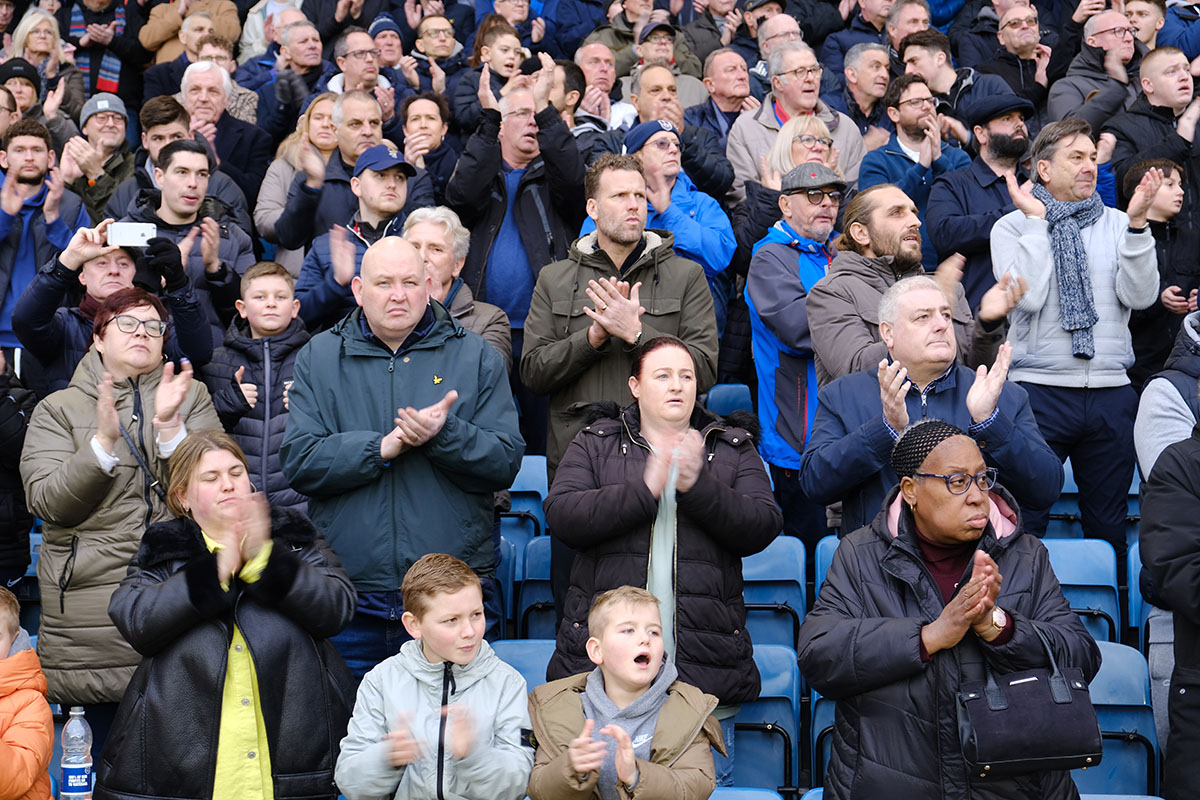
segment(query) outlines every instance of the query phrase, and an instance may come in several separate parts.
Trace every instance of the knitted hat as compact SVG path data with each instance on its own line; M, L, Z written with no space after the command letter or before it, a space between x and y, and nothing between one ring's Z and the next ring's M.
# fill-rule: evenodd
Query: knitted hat
M389 14L385 13L381 13L371 24L368 31L369 35L373 38L383 31L394 31L397 35L402 36L399 26L393 17Z
M22 78L30 82L39 96L41 92L41 80L35 67L23 58L13 58L0 65L0 86L12 78Z
M666 131L674 134L676 138L680 140L680 133L671 122L664 120L653 120L635 125L627 132L624 138L624 152L631 155L640 150L652 136L661 131Z
M97 113L106 112L114 112L120 114L128 122L128 113L122 100L114 94L101 92L94 95L85 103L80 116L80 128L84 127L90 117Z

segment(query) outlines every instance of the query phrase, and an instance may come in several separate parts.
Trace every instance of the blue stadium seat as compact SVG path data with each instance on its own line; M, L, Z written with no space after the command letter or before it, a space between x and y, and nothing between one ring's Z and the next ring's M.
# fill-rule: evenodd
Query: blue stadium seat
M1059 499L1052 504L1050 511L1050 519L1045 536L1049 538L1081 538L1080 513L1078 501L1079 491L1073 476L1073 467L1069 460L1063 463L1064 473L1064 483Z
M515 589L519 576L517 569L518 561L514 544L502 535L499 550L499 559L496 566L496 579L501 589L505 621L512 619L513 615ZM506 630L506 625L502 624L501 631Z
M801 800L822 800L823 796L823 788L813 788L807 792L802 796Z
M795 652L792 648L778 645L754 645L754 659L762 678L762 688L758 699L742 705L735 719L735 743L734 782L737 786L768 788L785 795L798 794L795 784L798 761L798 745L801 728L800 710L803 687Z
M837 536L829 535L818 541L815 554L815 585L814 594L819 596L820 588L824 581L827 572L832 562L835 552L840 541Z
M1163 800L1160 797L1147 795L1115 794L1081 794L1081 800Z
M718 786L710 796L711 800L782 800L781 796L776 792L767 789L738 787L722 787Z
M1048 519L1044 539L1084 539L1084 533L1081 519L1076 511L1074 515L1053 516Z
M506 640L492 643L492 647L500 659L514 668L524 677L528 691L547 682L545 677L548 664L555 650L555 641L551 639L528 639L524 640Z
M747 385L739 383L715 385L709 390L705 404L709 411L721 416L726 416L734 411L739 410L754 413L753 405L750 390Z
M1156 791L1159 772L1159 757L1150 689L1149 671L1145 657L1135 649L1121 644L1098 641L1103 662L1100 671L1091 683L1089 689L1103 735L1103 758L1100 765L1086 770L1073 770L1072 775L1081 792L1151 794Z
M1135 541L1129 546L1127 561L1128 607L1128 621L1129 625L1137 628L1139 648L1142 652L1146 653L1146 624L1151 606L1144 601L1140 588L1140 576L1142 565L1140 554L1140 543Z
M501 513L501 531L516 547L519 575L520 565L523 560L525 543L535 537L546 533L543 503L548 493L545 456L526 455L510 490L512 506L510 511Z
M1121 617L1118 591L1116 553L1108 542L1095 539L1049 539L1043 541L1048 551L1052 567L1073 610L1081 616L1087 628L1097 640L1119 641Z
M743 559L744 598L747 611L746 628L754 643L785 645L794 649L798 642L798 632L806 610L805 594L806 556L802 540L780 534L761 552Z
M550 581L551 541L548 536L535 537L525 545L524 572L519 589L516 615L518 638L537 638L552 639L556 636L554 605Z
M816 689L811 689L810 757L812 768L812 781L814 785L823 784L830 758L836 701L823 697Z

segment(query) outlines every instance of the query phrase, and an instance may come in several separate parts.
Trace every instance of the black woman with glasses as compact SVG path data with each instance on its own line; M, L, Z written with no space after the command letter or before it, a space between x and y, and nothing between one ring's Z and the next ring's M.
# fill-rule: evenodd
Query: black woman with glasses
M821 390L799 476L801 489L815 502L823 505L842 504L841 530L846 534L871 523L899 476L891 468L891 447L910 423L937 418L961 428L978 443L988 466L999 468L1007 487L1025 513L1049 508L1059 495L1063 481L1062 464L1039 430L1024 387L1007 379L1013 346L1002 343L993 364L973 369L955 360L960 354L953 307L938 282L928 275L918 274L900 279L884 292L873 313L881 340L871 366L835 380Z
M848 535L839 546L813 609L801 627L798 655L801 671L815 690L837 702L830 761L824 779L825 798L981 798L1003 800L1033 797L1071 799L1080 797L1068 771L1049 770L1008 777L982 777L968 766L959 745L958 694L964 683L984 680L988 669L999 675L1050 666L1049 652L1060 668L1077 667L1089 682L1101 665L1098 647L1064 597L1041 540L1024 533L1015 499L997 482L1003 473L987 465L978 443L961 429L940 420L925 420L906 428L891 452L891 466L901 479L872 523Z
M21 459L21 474L30 511L43 520L43 542L37 569L43 604L38 649L53 703L84 706L94 735L93 753L100 753L118 703L140 659L108 619L109 598L122 579L148 525L172 518L166 504L167 460L189 431L222 427L202 382L193 380L191 363L184 361L180 371L162 357L168 328L168 314L160 299L138 288L123 288L109 295L95 312L92 348L83 356L68 387L43 399L32 415Z

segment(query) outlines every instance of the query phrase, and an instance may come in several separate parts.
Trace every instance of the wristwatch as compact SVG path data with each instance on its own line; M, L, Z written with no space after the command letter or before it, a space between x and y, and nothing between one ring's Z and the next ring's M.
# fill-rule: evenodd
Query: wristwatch
M992 611L991 620L993 628L999 633L1003 631L1007 624L1008 620L1006 613L998 606L994 606Z

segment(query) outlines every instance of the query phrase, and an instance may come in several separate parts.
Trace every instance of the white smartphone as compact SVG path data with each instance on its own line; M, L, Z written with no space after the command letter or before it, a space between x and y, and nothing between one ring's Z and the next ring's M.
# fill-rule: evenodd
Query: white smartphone
M156 226L152 223L122 222L115 222L110 224L107 230L107 241L109 245L122 246L145 247L150 239L157 235Z

